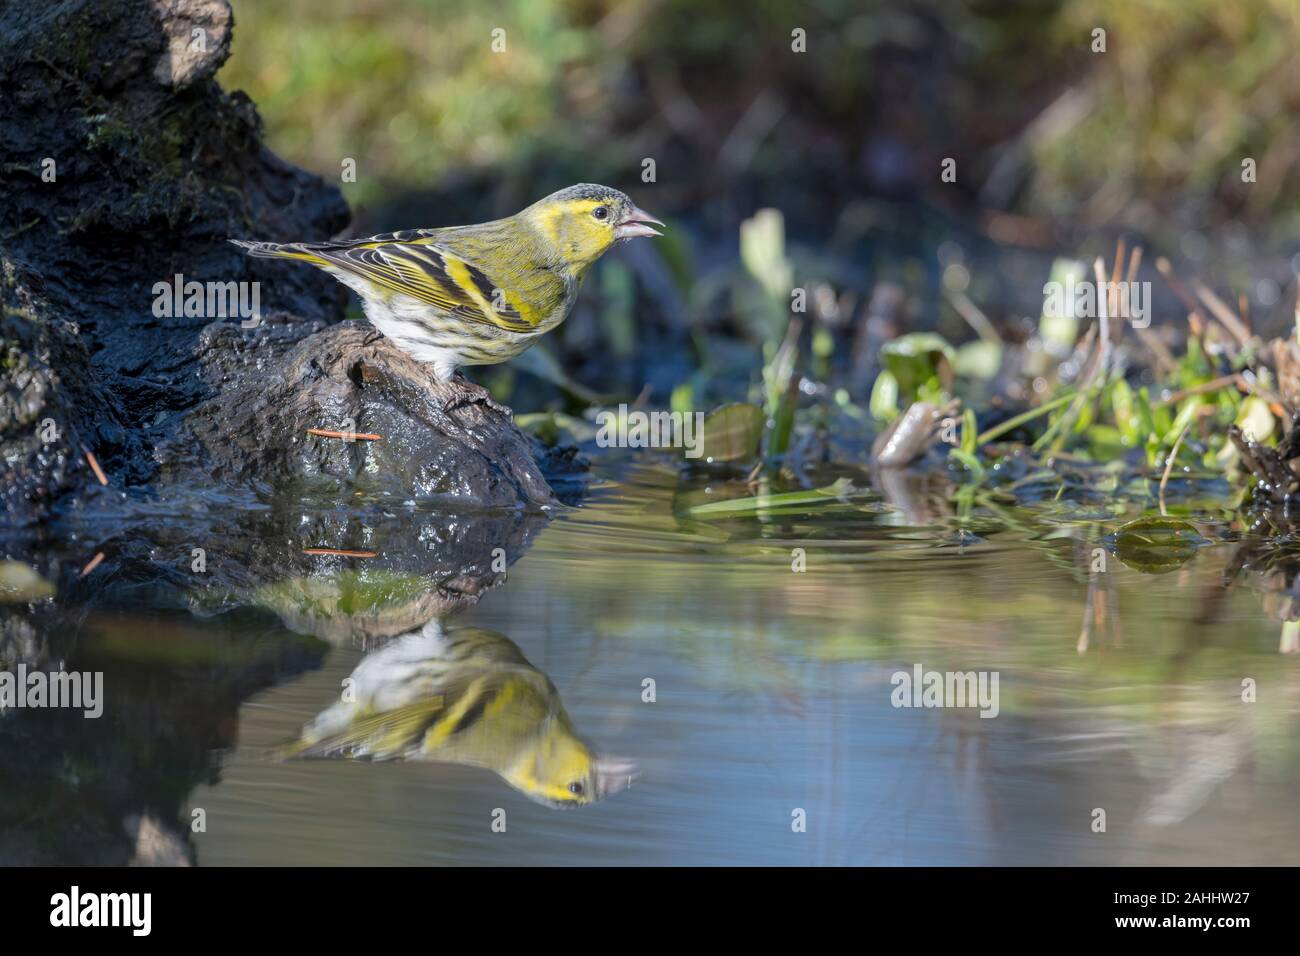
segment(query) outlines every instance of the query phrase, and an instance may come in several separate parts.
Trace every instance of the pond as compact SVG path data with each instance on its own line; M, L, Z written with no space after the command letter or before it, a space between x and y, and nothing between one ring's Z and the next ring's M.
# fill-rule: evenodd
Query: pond
M103 672L103 716L92 720L66 709L12 709L0 717L0 856L7 862L261 864L1298 864L1295 794L1300 777L1300 655L1277 610L1288 571L1259 565L1231 513L1189 497L1178 512L1195 530L1194 545L1164 567L1131 559L1113 531L1139 513L1119 499L1080 504L1056 499L994 511L991 499L955 516L914 476L837 486L839 497L749 510L714 506L745 489L652 462L600 464L585 500L548 522L512 515L467 515L370 502L316 510L305 499L264 509L136 514L142 529L106 533L88 517L36 562L64 583L30 622L69 671ZM966 702L907 688L930 673L979 675ZM74 570L98 550L108 557L83 577ZM194 572L193 543L206 541L204 571Z

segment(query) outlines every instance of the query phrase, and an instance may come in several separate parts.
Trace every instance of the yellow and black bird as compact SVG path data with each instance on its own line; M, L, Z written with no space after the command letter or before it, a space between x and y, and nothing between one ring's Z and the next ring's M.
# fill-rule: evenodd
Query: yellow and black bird
M349 241L284 244L230 240L256 256L303 260L328 272L359 294L368 320L393 343L414 358L431 365L437 381L449 382L459 367L500 363L515 357L564 320L574 304L587 269L616 243L637 237L662 235L651 226L664 224L637 207L626 194L604 185L580 184L558 191L508 218L475 225L408 230ZM479 401L486 397L483 390L460 380Z
M552 682L528 662L516 644L504 636L486 629L460 628L444 632L437 618L397 639L365 657L352 674L351 695L328 708L304 728L301 738L281 751L284 757L339 757L375 760L418 760L470 765L490 769L532 800L560 809L588 804L628 786L636 773L635 763L599 756L575 731Z

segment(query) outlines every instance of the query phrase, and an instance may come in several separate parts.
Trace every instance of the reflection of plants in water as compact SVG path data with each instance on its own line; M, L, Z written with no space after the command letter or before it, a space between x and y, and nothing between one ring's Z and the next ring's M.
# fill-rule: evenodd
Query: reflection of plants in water
M335 509L306 508L292 505L234 525L228 538L214 539L208 534L209 553L226 555L205 574L187 577L187 602L198 614L211 615L248 604L273 611L291 630L338 644L365 646L417 629L430 619L468 607L505 580L508 567L526 551L532 537L548 520L545 516L511 512L472 514L420 510L396 513L366 505Z
M588 804L629 785L636 768L629 762L598 757L576 733L551 680L529 663L517 646L503 635L476 627L444 631L440 621L436 618L367 655L353 672L344 699L330 706L304 728L301 739L285 748L285 757L339 757L370 760L421 760L476 766L492 770L516 789L537 802L561 809Z
M346 568L330 573L272 581L260 586L252 597L255 603L274 611L288 627L301 633L309 633L333 643L358 642L364 645L389 638L416 628L435 615L449 612L467 603L462 593L449 593L425 576L376 568Z
M1161 517L1149 516L1127 522L1116 530L1114 537L1114 551L1123 562L1136 570L1150 574L1163 574L1184 566L1194 555L1201 544L1206 543L1194 526L1185 521Z
M418 576L393 572L383 569L370 571L347 569L326 577L294 579L269 583L258 591L259 603L271 606L281 606L288 603L304 604L322 612L348 615L369 613L390 604L407 602L429 591L428 583Z
M925 489L930 475L916 475L917 489L908 496L887 485L882 490L846 477L811 491L731 498L727 482L663 482L657 496L592 503L586 510L594 534L562 521L550 532L551 556L604 594L599 627L656 641L672 640L727 688L778 683L783 660L880 661L915 660L923 648L932 667L961 670L972 660L1031 676L1066 674L1062 693L1111 699L1117 685L1135 687L1139 698L1194 663L1197 678L1238 671L1261 650L1221 633L1199 635L1209 643L1184 664L1188 631L1195 628L1195 601L1186 601L1186 620L1170 620L1168 595L1193 587L1223 559L1215 542L1226 530L1218 516L1197 519L1197 526L1174 518L1123 523L1132 507L1115 501L1094 505L1048 499L1028 506L1008 503L992 489L982 489L970 520L942 512L943 488ZM1008 711L1032 709L1022 684L1003 687ZM1141 567L1175 571L1154 598ZM1091 607L1094 649L1079 648L1080 622ZM648 620L641 594L654 595L665 607ZM899 522L903 505L930 523ZM792 567L795 548L804 551L806 571ZM664 632L665 614L689 625ZM691 561L659 560L659 555L692 553ZM639 475L642 490L653 484L655 475ZM935 534L945 527L973 534ZM631 592L619 582L637 580Z
M1300 545L1288 534L1274 524L1269 530L1276 536L1263 538L1251 536L1238 543L1224 572L1223 585L1218 592L1207 595L1202 616L1208 623L1218 614L1220 602L1217 597L1238 581L1245 581L1261 595L1265 612L1282 623L1279 652L1289 654L1300 654ZM1260 520L1274 521L1271 516Z
M611 505L597 500L586 511L595 528L580 558L571 547L554 560L601 595L598 629L661 647L666 642L689 663L693 678L729 700L768 701L775 726L804 725L811 736L828 724L820 708L836 683L849 682L864 699L887 699L889 671L905 661L940 670L990 669L1002 672L1002 719L1034 737L1024 746L1043 761L1132 767L1142 800L1132 824L1153 828L1178 825L1214 799L1229 778L1246 785L1285 775L1294 761L1293 729L1299 688L1255 628L1204 621L1198 599L1204 589L1235 602L1237 619L1252 622L1249 599L1223 590L1218 574L1228 556L1222 514L1198 513L1194 520L1149 517L1126 521L1134 509L1120 501L1091 505L1050 498L1024 507L984 487L968 525L981 536L964 545L941 532L962 520L933 508L929 525L890 523L889 504L901 497L847 480L814 491L727 498L725 486L705 495L702 483L665 484L657 501L626 497ZM953 712L941 720L983 741L1005 730ZM850 776L857 765L835 746L863 729L842 727L824 754ZM1269 689L1254 704L1242 701L1240 680L1248 675ZM999 766L971 769L997 798ZM794 547L807 554L802 574L791 567Z

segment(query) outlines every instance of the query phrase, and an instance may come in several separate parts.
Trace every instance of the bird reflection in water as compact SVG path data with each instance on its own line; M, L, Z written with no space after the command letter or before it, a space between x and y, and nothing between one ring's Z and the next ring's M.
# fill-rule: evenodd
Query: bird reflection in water
M599 756L575 731L553 683L526 659L518 646L500 633L472 627L445 629L437 617L418 630L402 635L366 656L352 673L352 691L305 726L301 738L283 749L286 757L340 757L370 760L417 760L477 766L490 769L532 800L560 809L589 804L629 786L636 774L635 763Z

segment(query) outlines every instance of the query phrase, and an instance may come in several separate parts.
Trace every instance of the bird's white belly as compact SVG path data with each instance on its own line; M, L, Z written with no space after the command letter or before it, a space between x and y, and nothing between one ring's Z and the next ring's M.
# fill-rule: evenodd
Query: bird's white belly
M559 324L567 314L570 301L562 302L533 332L521 333L484 324L472 326L476 334L456 331L457 322L445 321L435 333L429 329L432 306L413 297L397 294L386 300L364 281L341 270L326 270L359 294L368 321L403 351L418 361L429 364L440 382L449 380L460 366L500 363L514 357L531 346L538 336ZM490 347L490 354L483 351Z

